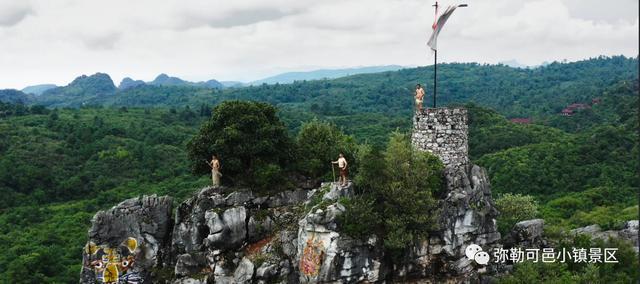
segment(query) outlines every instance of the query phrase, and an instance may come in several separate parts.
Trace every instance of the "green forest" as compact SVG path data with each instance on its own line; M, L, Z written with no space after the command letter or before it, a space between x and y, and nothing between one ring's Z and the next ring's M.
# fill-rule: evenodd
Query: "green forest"
M261 171L276 172L291 170L284 166L300 151L316 153L292 165L299 174L321 178L329 176L317 163L343 150L357 167L358 149L369 147L374 152L387 148L389 141L402 141L397 135L409 132L411 127L412 89L417 82L427 86L427 103L431 100L431 66L381 73L357 75L331 80L303 81L290 84L221 89L171 86L139 86L119 91L106 73L80 77L67 86L49 90L37 97L12 90L0 90L0 202L0 283L76 283L81 265L81 251L92 216L99 210L107 209L125 199L146 194L171 195L177 204L211 181L192 163L199 131L219 115L212 109L226 101L258 101L274 107L282 128L267 130L277 134L279 147L291 149L293 157L281 157L281 164L266 164L255 172L255 179L266 178L262 184L279 184ZM464 105L469 111L470 159L488 170L496 203L505 211L497 223L504 233L517 221L533 218L544 218L549 235L594 223L608 229L618 229L625 221L638 218L638 134L638 59L618 56L594 58L577 62L552 64L532 69L512 68L508 66L453 63L439 66L438 106ZM638 272L621 267L542 267L522 265L505 283L545 278L552 282L556 274L574 280L585 275L599 279L608 273L625 283L638 278ZM589 108L577 111L573 116L560 116L562 109L573 103L588 104ZM313 143L318 135L331 137L331 154ZM513 123L510 118L530 118L532 123ZM638 263L630 253L624 261Z

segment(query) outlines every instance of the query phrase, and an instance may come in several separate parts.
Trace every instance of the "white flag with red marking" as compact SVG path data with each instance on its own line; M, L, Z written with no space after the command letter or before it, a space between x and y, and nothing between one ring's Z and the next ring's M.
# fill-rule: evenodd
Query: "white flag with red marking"
M447 20L456 8L460 6L461 5L450 5L452 6L448 6L446 10L438 17L437 14L437 7L436 10L436 19L433 24L432 26L433 30L433 32L427 44L433 51L437 50L437 38L439 34Z

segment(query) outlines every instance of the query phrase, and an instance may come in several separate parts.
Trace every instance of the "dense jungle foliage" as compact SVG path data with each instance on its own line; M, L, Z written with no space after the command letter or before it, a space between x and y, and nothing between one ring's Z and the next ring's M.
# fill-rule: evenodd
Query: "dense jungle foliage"
M229 89L164 86L138 86L119 92L105 74L79 78L69 86L50 90L37 97L14 91L0 90L0 202L0 283L76 283L81 264L80 256L91 217L99 210L106 209L125 199L145 194L171 195L179 202L210 181L208 176L193 173L187 145L217 113L212 108L228 100L258 101L273 105L283 128L276 131L292 155L269 169L287 172L292 168L300 174L327 179L331 174L327 160L344 151L356 167L365 154L357 154L364 146L383 160L385 152L402 150L399 136L389 141L393 131L408 132L411 126L412 88L418 82L430 82L431 68L426 67L382 73L359 75L336 79ZM555 63L535 69L517 69L499 65L445 64L439 70L439 105L466 105L470 116L470 154L472 161L488 169L495 198L504 211L498 225L506 230L521 218L543 217L551 232L596 224L608 229L619 229L625 220L638 219L638 102L637 59L601 57L573 63ZM638 275L624 267L546 267L523 264L505 283L535 279L602 279L612 273L636 280ZM590 106L570 116L560 116L560 111L571 103L583 103ZM388 236L390 248L398 247L400 236ZM530 124L512 123L509 118L531 118ZM384 194L385 184L371 185L373 191ZM401 224L410 211L396 223L378 224L391 227ZM527 212L519 215L512 212L527 207ZM373 202L360 198L351 202ZM421 220L419 224L430 224L431 220ZM638 264L628 257L629 265ZM377 163L384 170L384 160Z

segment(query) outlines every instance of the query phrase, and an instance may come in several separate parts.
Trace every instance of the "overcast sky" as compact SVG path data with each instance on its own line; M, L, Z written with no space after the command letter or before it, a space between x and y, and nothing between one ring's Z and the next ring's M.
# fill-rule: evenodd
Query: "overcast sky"
M0 0L0 88L22 88L28 85L43 83L67 84L79 75L105 72L111 75L116 84L125 76L150 81L160 72L195 81L211 79L249 81L288 71L380 65L422 66L432 64L432 54L426 46L434 16L431 0L236 0L232 1L126 0L93 1L89 0ZM439 39L439 61L495 63L512 60L529 65L564 59L571 61L602 55L638 56L638 0L468 0L469 7L457 9L445 26ZM461 2L439 1L444 5Z

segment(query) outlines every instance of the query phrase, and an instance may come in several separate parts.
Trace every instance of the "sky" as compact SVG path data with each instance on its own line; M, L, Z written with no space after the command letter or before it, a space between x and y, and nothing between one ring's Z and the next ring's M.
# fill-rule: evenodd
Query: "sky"
M113 0L105 1L83 0L0 0L0 88L22 88L29 85L48 83L65 85L81 74L108 73L117 85L124 76L149 81L162 72L189 80L252 81L283 72L333 68L386 65L424 66L433 64L433 54L426 45L434 18L433 0L218 0L200 1L178 0ZM441 6L466 2L469 7L457 9L445 25L438 41L438 62L498 63L513 60L526 65L565 60L572 61L603 55L638 56L638 0L468 0L463 2L439 1Z

